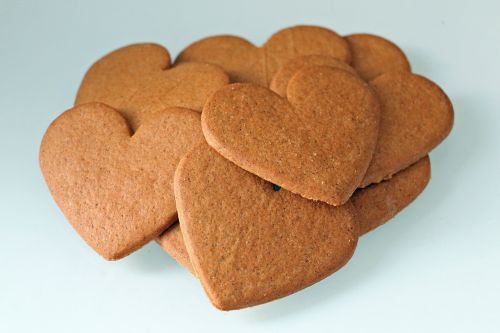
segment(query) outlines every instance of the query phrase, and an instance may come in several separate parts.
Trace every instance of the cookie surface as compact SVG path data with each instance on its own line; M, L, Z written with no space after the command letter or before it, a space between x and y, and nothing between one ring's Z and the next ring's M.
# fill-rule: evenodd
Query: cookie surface
M254 83L267 87L276 71L288 61L300 56L313 55L324 55L333 57L345 62L349 62L351 58L350 51L348 44L341 36L331 30L315 26L296 26L281 30L270 37L262 47L258 48L248 41L242 38L234 36L216 36L206 38L192 44L182 51L176 59L176 63L190 62L192 61L208 63L220 66L228 73L232 82Z
M350 200L355 208L357 220L359 224L359 228L360 236L372 230L386 222L407 206L424 190L430 179L430 174L431 170L429 157L426 156L417 162L409 167L399 172L389 179L377 184L373 184L365 188L357 190L353 195Z
M357 190L350 199L354 207L359 234L360 236L365 234L388 221L412 202L425 188L430 178L430 161L428 155L408 168L399 172L393 177L378 184L374 184L366 188ZM161 247L181 265L187 269L194 275L196 275L191 264L182 236L178 222L161 235L157 240Z
M344 70L352 74L357 75L356 71L346 63L333 57L318 55L313 55L309 56L304 56L295 58L285 63L273 76L269 88L282 97L286 97L286 92L288 83L296 72L307 67L320 66L327 66L333 68Z
M222 155L242 168L286 189L310 199L320 200L337 206L345 203L360 183L371 159L376 142L378 130L379 112L378 102L368 85L355 76L342 70L337 70L327 67L317 66L304 69L295 74L288 85L287 94L288 100L280 97L266 88L250 84L231 84L219 90L206 102L202 115L202 128L207 142Z
M351 64L358 73L364 80L369 81L384 73L394 71L398 71L411 72L411 67L409 61L401 49L397 45L386 39L379 36L368 34L353 34L345 37L350 47L352 58Z
M40 148L40 167L51 194L66 217L83 239L97 252L106 259L118 259L130 253L158 235L177 219L173 191L173 175L178 162L186 150L203 139L198 112L180 108L172 108L150 114L144 122L133 135L122 115L111 107L98 103L88 103L68 110L58 117L47 129Z
M392 72L381 75L369 83L380 102L380 114L379 135L373 158L360 186L365 187L389 178L394 174L419 160L447 137L453 125L453 108L449 99L439 86L424 77L407 72ZM309 67L307 59L295 59L289 67L283 66L284 72L279 71L274 78L272 88L279 94L286 94L289 82L294 75L305 68ZM339 68L334 58L331 64L326 56L314 60L332 68Z
M129 123L133 130L137 128L148 114L169 107L183 107L200 111L208 96L227 83L229 79L222 69L215 66L206 64L192 63L171 67L170 58L167 49L155 44L135 44L121 48L110 53L99 60L88 70L81 84L76 98L75 106L89 102L101 102L119 110Z
M271 184L247 172L225 159L203 142L189 152L180 162L175 174L174 187L179 218L188 254L195 271L212 303L219 309L228 310L252 306L285 296L308 286L336 271L346 263L352 255L357 243L358 231L351 204L335 207L319 202L310 201L283 189L275 192Z
M440 87L431 81L421 76L403 72L392 72L381 75L371 82L370 85L377 96L381 106L379 134L377 145L370 165L361 184L362 188L372 183L376 183L388 178L422 158L430 151L445 139L452 129L454 116L452 104L447 96Z
M185 246L182 234L179 223L176 223L163 232L156 240L161 247L174 258L174 260L184 267L189 270L191 274L196 275L195 271L191 264L188 253Z

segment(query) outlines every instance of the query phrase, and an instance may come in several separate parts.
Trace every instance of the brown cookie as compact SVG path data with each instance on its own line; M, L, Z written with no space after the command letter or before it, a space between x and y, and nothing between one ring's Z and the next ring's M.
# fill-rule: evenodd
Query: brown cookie
M335 207L319 202L310 201L283 189L276 192L271 184L247 172L225 159L203 142L184 156L177 168L174 181L175 196L182 231L188 254L195 271L211 301L219 309L228 310L246 307L270 301L287 295L313 284L342 267L351 257L357 243L358 232L351 204Z
M161 247L181 265L190 271L193 275L197 275L196 274L191 264L189 257L183 238L179 223L176 223L163 232L156 240Z
M270 85L270 89L283 97L286 97L286 91L288 83L296 72L307 67L318 66L327 66L347 71L352 74L357 75L356 71L346 63L340 60L328 56L316 55L306 56L298 57L287 62L280 68L272 78Z
M419 160L446 138L451 130L453 123L453 109L451 103L445 93L436 84L425 78L408 72L392 72L381 75L369 83L378 98L380 103L380 114L379 135L373 158L360 186L365 187L389 178L394 174ZM282 75L280 70L272 81L276 84L271 87L280 95L287 92L288 83L294 75L304 69L310 67L304 59L290 62L294 65ZM335 60L329 65L327 58L323 57L324 64L333 68L337 68Z
M357 190L353 195L350 200L355 208L357 221L358 220L360 236L370 231L383 224L393 217L412 202L424 189L430 180L430 158L426 156L417 162L409 167L397 173L390 179L377 184L373 184L365 188Z
M414 163L426 155L447 137L451 130L454 116L452 104L447 96L439 86L424 77L406 72L391 72L381 75L369 83L377 96L381 106L379 137L373 158L360 186L364 187L372 183L377 183L392 176L392 175Z
M388 221L412 202L425 188L430 178L430 161L428 155L408 168L399 172L390 179L377 184L373 184L363 189L358 189L353 195L350 200L354 205L359 234L361 236L381 225ZM175 259L180 264L187 269L194 275L196 275L190 262L178 222L162 234L157 240L161 247Z
M49 126L42 141L39 158L42 172L50 191L61 210L79 234L94 250L107 259L120 259L157 236L177 219L173 191L173 175L178 162L187 149L203 139L198 112L180 108L171 108L149 114L147 118L133 135L122 115L114 109L101 103L88 103L73 108L63 113Z
M331 30L315 26L296 26L281 30L270 37L262 47L258 48L248 41L242 38L234 36L216 36L203 39L192 44L182 51L176 59L176 63L196 61L208 63L220 66L228 73L232 82L254 83L267 87L276 71L288 61L300 56L311 55L324 55L333 57L345 62L349 62L351 57L348 43L340 36Z
M183 238L179 223L177 222L169 228L163 232L160 236L156 238L156 241L164 251L168 253L176 262L188 270L192 274L196 276L196 272L195 272L190 260Z
M352 55L352 66L364 80L369 81L384 73L394 71L398 71L411 72L410 64L405 55L399 47L390 41L379 36L368 34L354 34L345 37L350 47Z
M206 64L192 63L171 67L169 52L164 48L155 44L136 44L121 48L108 54L95 63L87 72L82 82L74 104L78 105L89 102L102 102L119 110L129 123L133 130L137 129L147 114L170 107L184 107L194 110L201 111L203 105L208 96L227 83L229 79L222 69L216 66Z
M295 74L288 85L287 94L288 100L280 97L266 88L251 84L234 84L226 86L214 94L206 103L202 115L202 127L207 142L222 155L244 169L286 189L310 199L320 200L336 206L346 202L358 186L372 157L378 131L379 112L378 101L367 84L355 76L345 71L322 66L317 66L304 69Z

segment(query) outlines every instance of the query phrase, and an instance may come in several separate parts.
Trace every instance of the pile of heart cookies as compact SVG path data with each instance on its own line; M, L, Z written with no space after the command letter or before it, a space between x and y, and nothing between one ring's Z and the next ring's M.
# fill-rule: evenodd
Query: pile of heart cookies
M412 202L424 189L430 178L429 152L446 138L453 126L453 110L449 98L434 82L411 72L409 61L399 47L384 38L367 34L356 34L343 37L328 29L312 26L296 26L276 32L260 48L236 36L214 36L195 42L183 50L172 64L168 51L157 44L134 44L111 52L92 65L81 83L74 106L57 117L47 129L40 147L40 167L51 194L65 216L86 243L105 259L114 260L124 257L153 240L198 278L214 306L223 310L237 309L264 303L296 292L330 275L346 264L353 254L359 237L387 221Z

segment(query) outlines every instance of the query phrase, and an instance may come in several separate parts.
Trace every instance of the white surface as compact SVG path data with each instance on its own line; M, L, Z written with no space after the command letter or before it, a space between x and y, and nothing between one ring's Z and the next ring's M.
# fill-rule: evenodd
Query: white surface
M0 332L93 332L244 331L427 332L500 332L500 260L500 26L498 1L368 1L363 4L351 1L330 3L307 0L275 2L272 6L265 1L206 1L198 3L183 1L150 3L134 6L127 1L83 1L70 5L70 1L0 1L0 109L3 128L0 132ZM456 122L450 137L432 153L433 180L421 197L393 221L361 239L353 259L338 273L297 294L266 305L230 313L219 312L211 306L198 282L152 243L120 262L106 262L91 251L66 222L47 191L38 168L37 156L40 140L50 121L71 105L80 80L91 63L109 51L131 42L152 41L165 44L174 56L186 45L206 35L225 33L238 34L260 44L272 33L281 28L299 23L324 25L344 34L355 32L371 32L391 38L406 51L416 72L428 76L443 87L454 103Z

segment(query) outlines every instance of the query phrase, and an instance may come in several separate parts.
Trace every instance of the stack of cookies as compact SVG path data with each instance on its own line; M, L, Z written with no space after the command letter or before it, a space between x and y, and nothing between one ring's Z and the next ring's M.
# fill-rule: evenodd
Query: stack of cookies
M453 123L453 110L449 99L434 82L412 73L406 56L395 44L381 37L365 34L342 36L328 29L311 26L297 26L278 31L260 48L236 36L214 36L192 43L179 54L173 65L167 49L155 44L135 44L113 51L96 62L87 72L78 91L74 107L61 114L47 129L40 147L40 166L51 194L71 225L95 251L108 260L120 259L153 240L198 278L213 304L221 310L232 310L264 303L293 293L330 275L347 263L354 251L359 237L387 221L409 204L423 191L430 178L430 162L427 154L449 134Z

